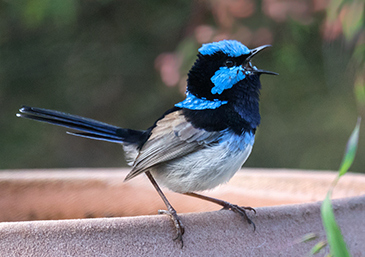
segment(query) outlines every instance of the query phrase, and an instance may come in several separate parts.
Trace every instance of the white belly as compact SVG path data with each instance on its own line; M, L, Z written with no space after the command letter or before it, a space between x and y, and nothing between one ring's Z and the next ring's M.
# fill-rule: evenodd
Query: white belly
M179 193L200 191L214 188L220 184L228 182L235 173L239 170L250 154L253 146L250 144L245 145L245 148L241 150L236 149L232 152L232 147L228 146L228 141L214 146L211 146L178 159L158 166L150 170L152 174L160 185L167 187L171 190Z

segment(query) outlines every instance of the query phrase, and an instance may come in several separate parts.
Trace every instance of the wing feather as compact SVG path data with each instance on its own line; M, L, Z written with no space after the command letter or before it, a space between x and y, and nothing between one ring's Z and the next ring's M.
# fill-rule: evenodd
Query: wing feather
M167 115L157 122L155 127L152 129L151 134L147 141L142 147L134 163L132 171L127 176L124 180L128 180L146 171L150 168L159 164L178 158L182 157L205 147L206 144L217 143L223 133L219 132L209 132L202 129L194 128L191 123L187 121L182 113L182 110L178 110Z

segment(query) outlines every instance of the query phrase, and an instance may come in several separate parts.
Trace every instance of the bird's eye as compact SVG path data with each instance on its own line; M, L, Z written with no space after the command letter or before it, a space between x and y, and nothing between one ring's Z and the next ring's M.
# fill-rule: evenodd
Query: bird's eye
M228 68L235 66L235 62L232 60L227 60L226 59L225 64Z

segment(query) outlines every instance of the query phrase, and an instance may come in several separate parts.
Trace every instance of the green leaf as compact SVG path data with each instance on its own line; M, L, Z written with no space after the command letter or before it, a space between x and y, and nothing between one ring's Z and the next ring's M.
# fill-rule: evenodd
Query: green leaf
M347 143L345 152L344 157L341 164L338 176L332 184L329 190L325 199L322 204L321 209L321 215L324 227L326 232L328 243L330 247L332 255L336 257L343 257L350 256L345 242L342 235L339 227L336 222L332 206L331 199L332 192L336 184L340 177L346 173L352 164L355 157L358 143L359 134L361 119L361 117L358 117L357 123ZM313 247L312 253L314 249Z
M296 239L296 243L301 243L310 241L318 238L318 235L315 233L308 233L306 234L297 240Z
M345 152L339 171L339 177L345 174L351 166L355 157L358 143L360 125L361 121L361 117L358 117L357 123L347 143Z
M319 242L312 248L310 253L313 255L317 253L327 245L327 241L321 241Z
M341 231L339 227L336 222L330 198L331 194L331 189L328 193L326 198L323 203L321 207L321 214L323 222L324 227L326 232L327 238L331 251L332 255L336 257L345 257L350 256L345 242L342 236Z

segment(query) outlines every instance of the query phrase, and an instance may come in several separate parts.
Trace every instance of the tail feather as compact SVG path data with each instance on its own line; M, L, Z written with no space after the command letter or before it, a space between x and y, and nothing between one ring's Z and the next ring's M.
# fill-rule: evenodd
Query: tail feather
M129 143L139 145L143 142L148 135L147 131L126 129L111 125L91 119L52 110L32 107L24 106L18 111L21 113L17 113L17 117L31 119L48 123L68 128L70 128L80 132L68 132L69 134L93 139L118 143Z

